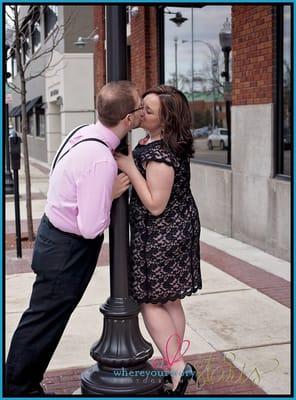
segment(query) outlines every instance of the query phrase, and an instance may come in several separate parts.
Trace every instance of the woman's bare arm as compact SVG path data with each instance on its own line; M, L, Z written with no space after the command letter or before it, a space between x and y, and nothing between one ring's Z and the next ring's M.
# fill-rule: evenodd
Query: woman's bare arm
M142 203L150 212L152 214L156 216L161 214L164 210L169 200L174 181L174 169L170 166L164 163L152 161L148 162L146 168L146 180L140 173L135 164L131 151L130 150L128 156L118 153L115 154L115 158L118 164L119 169L127 174Z

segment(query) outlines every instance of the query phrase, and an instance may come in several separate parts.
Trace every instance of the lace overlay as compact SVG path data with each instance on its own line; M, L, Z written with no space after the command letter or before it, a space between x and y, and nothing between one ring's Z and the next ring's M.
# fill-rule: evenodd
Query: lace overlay
M164 303L170 300L180 299L195 292L202 287L200 267L200 248L199 244L200 228L199 213L190 189L190 164L188 159L177 158L173 153L166 149L162 139L145 145L141 141L136 147L133 153L136 165L142 175L146 177L145 165L149 161L163 162L173 167L175 172L175 178L170 198L166 208L160 216L153 216L142 204L133 188L130 201L131 244L130 251L129 286L131 295L140 303Z

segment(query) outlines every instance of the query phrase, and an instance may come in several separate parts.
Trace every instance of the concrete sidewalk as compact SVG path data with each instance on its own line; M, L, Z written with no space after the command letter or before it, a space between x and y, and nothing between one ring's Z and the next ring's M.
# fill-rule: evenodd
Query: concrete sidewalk
M187 320L185 338L191 342L185 357L195 364L200 374L200 389L195 384L189 387L188 394L209 395L256 395L273 394L288 395L291 389L290 362L290 264L253 247L203 228L201 248L203 288L198 294L185 298L183 302ZM109 297L108 234L106 234L103 249L94 275L88 288L79 305L73 314L50 364L44 382L47 389L62 394L72 394L79 386L79 375L82 370L94 364L89 354L90 347L101 335L103 324L103 317L98 308ZM14 249L6 251L6 346L8 347L13 332L23 311L27 307L34 276L30 269L32 249L24 249L23 259L16 259L16 253ZM37 226L44 210L48 181L47 170L32 162L32 172L33 214ZM6 233L13 234L14 207L12 202L6 196ZM140 328L143 335L148 341L152 341L139 315ZM25 203L21 200L21 218L25 219ZM21 172L20 194L24 193L24 180ZM160 352L154 347L154 358L160 357ZM22 225L25 233L25 224Z

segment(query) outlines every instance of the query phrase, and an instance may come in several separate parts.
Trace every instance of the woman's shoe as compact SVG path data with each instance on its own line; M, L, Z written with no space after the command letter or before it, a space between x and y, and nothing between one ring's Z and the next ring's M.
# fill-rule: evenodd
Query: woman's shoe
M188 363L185 366L184 370L182 371L182 375L178 384L175 390L168 390L165 392L167 395L176 396L183 395L185 392L188 386L190 379L193 379L196 383L197 381L197 372L195 368L192 364Z
M172 383L172 378L170 374L166 375L165 375L163 380L164 384Z

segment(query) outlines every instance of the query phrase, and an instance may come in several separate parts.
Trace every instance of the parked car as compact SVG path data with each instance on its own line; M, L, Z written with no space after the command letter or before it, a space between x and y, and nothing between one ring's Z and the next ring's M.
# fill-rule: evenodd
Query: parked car
M195 138L207 137L209 134L210 133L208 127L202 127L200 128L199 128L191 130L192 131L192 135L194 139Z
M207 140L208 148L209 150L213 150L214 147L218 147L222 150L223 150L228 147L228 130L224 128L216 128L213 133L208 136L208 142Z

